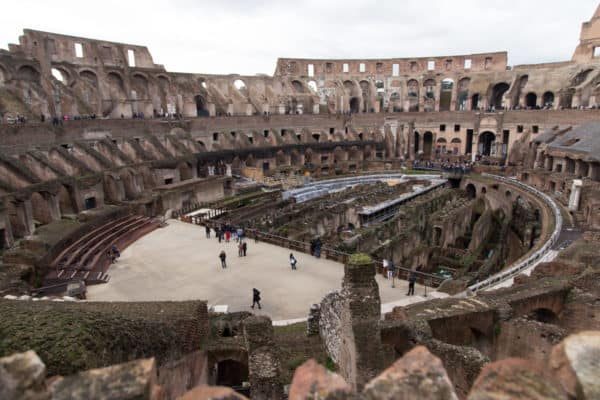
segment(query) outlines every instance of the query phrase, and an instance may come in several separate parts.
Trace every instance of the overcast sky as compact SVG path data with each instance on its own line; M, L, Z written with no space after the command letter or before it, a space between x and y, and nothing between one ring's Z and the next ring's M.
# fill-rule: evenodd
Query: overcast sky
M577 44L581 23L590 19L598 4L598 0L428 0L295 0L166 0L160 1L108 0L96 1L66 0L3 0L0 16L0 48L7 48L8 43L16 43L23 27L72 35L148 46L155 63L164 64L168 71L208 73L273 74L277 57L320 58L375 58L437 56L507 50L510 65L569 60Z

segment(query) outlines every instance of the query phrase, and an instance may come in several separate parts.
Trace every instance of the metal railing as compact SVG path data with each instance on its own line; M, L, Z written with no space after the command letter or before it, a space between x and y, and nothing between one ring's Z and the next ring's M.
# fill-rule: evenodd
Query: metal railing
M561 232L563 223L562 215L558 206L554 200L546 194L536 189L517 180L495 175L483 173L483 175L518 187L534 195L546 203L552 211L554 215L554 231L548 240L537 250L523 260L515 262L511 267L492 276L482 281L468 287L468 291L474 292L491 287L515 276L524 270L540 262L542 258L546 255L557 242ZM467 294L465 292L460 294Z

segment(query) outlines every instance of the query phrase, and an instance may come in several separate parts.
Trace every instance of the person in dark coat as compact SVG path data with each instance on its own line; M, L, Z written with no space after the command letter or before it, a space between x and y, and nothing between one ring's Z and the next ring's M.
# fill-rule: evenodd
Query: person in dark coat
M220 261L221 259L221 264L222 268L226 268L226 254L224 250L222 250L219 255Z
M290 253L289 257L290 265L292 270L296 270L297 269L296 267L297 261L293 254L294 253Z
M210 238L210 230L211 230L208 224L207 226L206 224L205 228L206 234L206 238Z
M242 249L243 255L245 258L247 251L247 243L245 240L242 244Z
M253 288L253 302L251 308L254 309L254 306L257 305L260 310L262 308L260 302L261 298L260 295L260 291L255 288Z
M408 278L409 284L409 286L407 296L409 296L414 295L415 283L417 279L417 277L415 271L411 271L409 275L409 280Z

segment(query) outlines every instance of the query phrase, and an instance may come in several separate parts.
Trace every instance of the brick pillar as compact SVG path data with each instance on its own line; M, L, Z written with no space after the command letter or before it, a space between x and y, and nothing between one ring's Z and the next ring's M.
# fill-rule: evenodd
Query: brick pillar
M367 382L373 378L381 371L382 347L380 333L381 305L378 286L375 280L375 268L370 257L365 254L354 254L346 265L341 294L343 301L340 332L341 340L339 365L342 376L357 390L361 390Z
M273 327L271 321L268 317L258 316L252 316L243 321L243 327L245 346L248 352L248 364L251 398L255 399L274 400L281 400L283 397L283 388L279 380L279 374L280 366L278 358L274 349L275 348Z

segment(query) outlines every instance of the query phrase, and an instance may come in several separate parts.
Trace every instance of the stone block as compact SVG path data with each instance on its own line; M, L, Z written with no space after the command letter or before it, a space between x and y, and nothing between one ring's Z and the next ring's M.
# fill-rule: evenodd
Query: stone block
M28 351L24 353L17 353L7 357L0 358L0 399L5 400L42 400L49 399L50 395L45 386L46 368L41 360L34 351Z
M317 399L323 399L331 395L335 395L339 396L352 393L352 388L344 380L340 375L330 372L322 366L317 363L314 359L310 359L297 368L294 374L290 388L288 397L290 400Z

